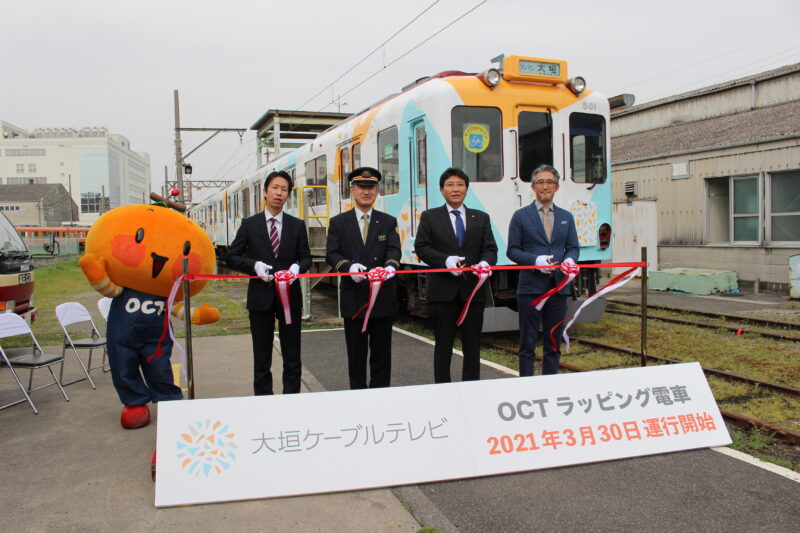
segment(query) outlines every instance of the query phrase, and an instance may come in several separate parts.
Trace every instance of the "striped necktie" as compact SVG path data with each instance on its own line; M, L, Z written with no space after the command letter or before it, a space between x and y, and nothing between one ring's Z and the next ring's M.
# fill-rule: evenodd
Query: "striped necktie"
M271 220L270 239L274 255L277 258L279 250L280 239L279 234L277 228L277 222L274 216Z

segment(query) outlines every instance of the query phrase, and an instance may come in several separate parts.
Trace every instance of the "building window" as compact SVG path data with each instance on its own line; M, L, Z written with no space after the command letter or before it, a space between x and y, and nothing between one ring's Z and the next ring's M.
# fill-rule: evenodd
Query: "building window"
M34 163L29 163L28 166L28 172L31 173L36 173L36 164Z
M5 149L5 155L10 157L17 156L46 156L46 149Z
M41 184L47 184L47 177L9 177L6 184L13 185Z
M397 127L394 126L378 133L378 169L382 176L382 181L380 185L380 194L385 196L395 194L399 191L399 155L398 132Z
M16 164L16 173L19 174L23 174L24 172L24 164Z
M101 193L94 193L90 192L81 194L81 213L102 213L110 209L110 201L109 197L101 197Z
M770 175L770 222L771 242L800 242L800 171L774 173Z
M707 201L706 206L706 243L754 244L793 243L800 242L800 171L793 171L759 175L713 178L706 180Z

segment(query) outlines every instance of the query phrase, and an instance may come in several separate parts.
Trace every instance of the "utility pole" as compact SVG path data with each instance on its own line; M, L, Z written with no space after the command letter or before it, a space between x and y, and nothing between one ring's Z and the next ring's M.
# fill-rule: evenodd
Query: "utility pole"
M176 159L176 177L180 193L177 200L181 203L184 203L183 165L183 160L180 133L181 129L180 125L179 102L179 97L178 90L174 90L174 102L175 124L175 137Z

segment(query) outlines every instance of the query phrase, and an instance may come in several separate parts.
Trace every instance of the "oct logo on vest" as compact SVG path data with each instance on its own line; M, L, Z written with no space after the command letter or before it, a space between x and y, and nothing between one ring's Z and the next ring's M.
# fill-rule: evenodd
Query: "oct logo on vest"
M128 313L135 313L140 312L144 314L155 314L159 316L163 313L165 306L165 301L144 300L142 303L138 298L132 297L126 302L125 309Z

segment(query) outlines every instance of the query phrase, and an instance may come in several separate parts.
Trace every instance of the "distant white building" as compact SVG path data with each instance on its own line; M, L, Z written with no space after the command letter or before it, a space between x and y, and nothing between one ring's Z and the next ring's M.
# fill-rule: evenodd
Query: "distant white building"
M0 121L0 182L5 185L36 184L62 184L79 208L79 223L89 225L103 212L115 207L147 201L151 185L150 158L148 154L132 151L128 139L118 134L109 134L105 128L59 129L35 129L32 133L9 123Z

